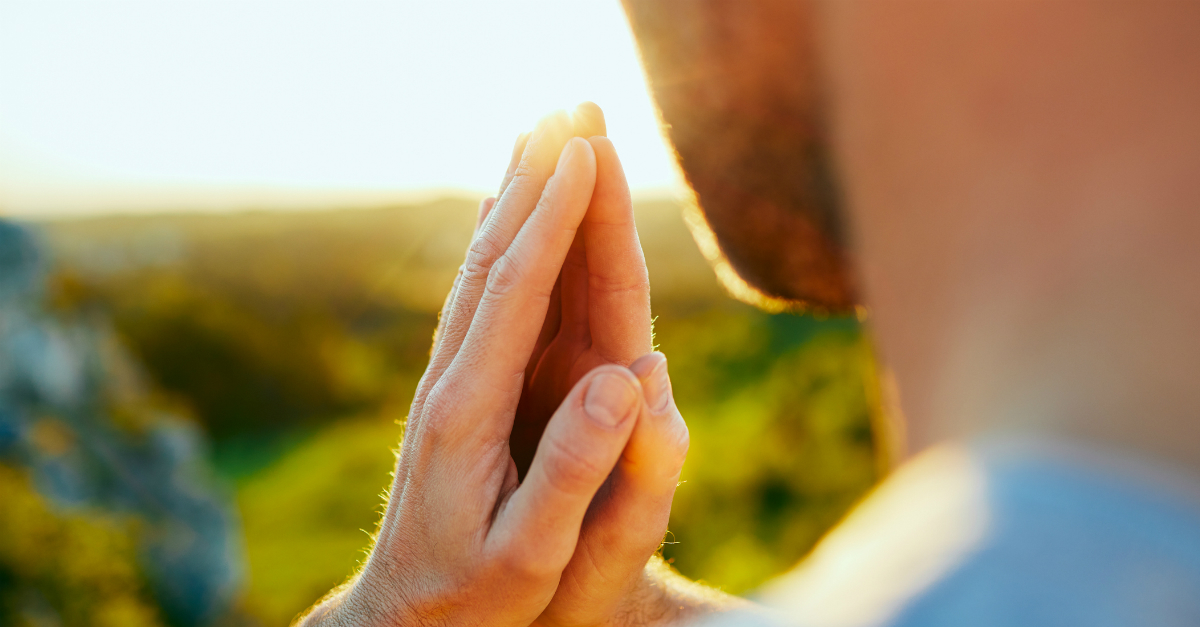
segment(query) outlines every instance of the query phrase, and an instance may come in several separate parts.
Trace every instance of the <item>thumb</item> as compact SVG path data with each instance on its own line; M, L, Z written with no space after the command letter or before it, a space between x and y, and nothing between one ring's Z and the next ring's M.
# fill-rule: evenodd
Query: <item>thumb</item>
M549 421L524 482L516 490L498 517L489 540L497 542L497 549L506 554L516 571L557 577L573 555L583 519L593 498L618 461L634 427L642 402L642 390L638 378L626 368L614 365L596 367L578 382Z

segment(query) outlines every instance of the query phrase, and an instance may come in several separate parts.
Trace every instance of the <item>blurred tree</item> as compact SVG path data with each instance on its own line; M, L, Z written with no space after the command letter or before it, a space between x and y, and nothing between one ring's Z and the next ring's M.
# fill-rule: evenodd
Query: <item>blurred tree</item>
M866 388L874 384L872 355L856 329L844 320L838 328L818 330L805 341L788 347L779 332L822 329L811 320L783 315L763 320L750 329L744 359L762 354L753 347L760 340L783 350L778 356L739 366L737 358L723 364L736 371L766 370L745 380L730 371L726 386L696 385L708 377L681 377L675 393L689 422L693 443L673 508L669 542L662 552L680 571L736 593L748 591L795 564L877 479L875 448L870 428L872 411ZM709 377L725 374L711 360L692 352L704 345L690 340L685 328L676 333L663 326L663 349L685 364L708 364Z
M29 475L10 466L0 465L0 566L0 625L23 627L57 624L67 627L154 627L162 624L157 606L136 564L135 520L117 518L93 511L64 516L50 510L45 501L33 488Z
M68 521L85 511L104 512L136 523L137 562L164 617L178 625L203 625L227 611L241 577L241 556L234 513L208 476L202 436L192 424L157 405L140 384L136 371L101 318L74 318L50 313L44 306L45 269L35 240L26 229L0 220L0 463L26 469L39 494ZM26 620L34 620L28 612L71 621L109 609L103 596L59 594L72 587L73 568L87 574L96 570L87 562L100 554L120 552L120 533L90 533L87 526L59 521L13 487L14 500L25 504L8 519L21 533L0 539L13 545L12 589L29 591L30 606L19 600ZM77 544L47 571L28 561L27 544L53 558L63 546L42 546L59 539ZM46 526L26 525L31 515ZM113 585L122 585L119 571Z

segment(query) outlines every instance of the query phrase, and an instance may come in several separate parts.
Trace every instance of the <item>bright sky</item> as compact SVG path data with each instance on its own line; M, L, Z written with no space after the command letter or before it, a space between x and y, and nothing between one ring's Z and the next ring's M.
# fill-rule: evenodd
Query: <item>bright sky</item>
M394 194L437 187L490 192L499 182L515 137L548 111L592 99L606 110L609 130L634 189L673 187L677 178L660 133L619 0L420 0L0 0L0 213L90 212L165 204L186 209L189 195L216 206L239 194L258 194L263 200L338 192Z

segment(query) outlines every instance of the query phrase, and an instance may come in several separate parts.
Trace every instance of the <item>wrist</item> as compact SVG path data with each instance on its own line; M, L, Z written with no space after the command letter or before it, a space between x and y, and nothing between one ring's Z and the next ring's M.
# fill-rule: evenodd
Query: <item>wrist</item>
M647 564L640 577L610 621L610 627L672 627L689 623L709 614L752 607L749 602L687 579L674 570L659 556L655 555Z
M347 583L333 590L310 609L306 615L295 623L295 627L392 627L398 625L419 625L418 621L413 621L405 608L399 606L391 595L381 594L372 583L369 563L360 573Z

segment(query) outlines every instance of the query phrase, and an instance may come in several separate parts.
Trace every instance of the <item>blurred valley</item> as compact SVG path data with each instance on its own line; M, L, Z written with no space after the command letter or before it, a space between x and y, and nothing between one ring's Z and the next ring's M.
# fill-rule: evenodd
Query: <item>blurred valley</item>
M463 256L474 220L475 201L450 198L421 205L305 212L129 216L49 221L35 225L52 260L47 298L54 313L67 318L104 320L133 359L154 401L192 420L208 435L215 472L235 491L247 562L237 613L245 624L282 625L354 571L375 526L413 388L425 365L437 314ZM877 465L871 429L876 381L870 349L855 319L764 313L727 297L693 241L673 200L637 202L638 225L650 270L657 345L669 356L675 392L693 439L663 552L682 573L736 593L748 591L791 566L875 482Z

